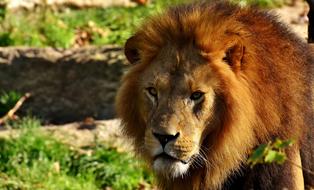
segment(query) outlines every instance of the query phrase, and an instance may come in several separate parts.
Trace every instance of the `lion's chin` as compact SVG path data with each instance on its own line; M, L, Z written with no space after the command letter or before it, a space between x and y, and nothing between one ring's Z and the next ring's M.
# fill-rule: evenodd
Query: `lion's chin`
M157 174L161 175L167 178L174 178L183 177L187 172L189 168L190 164L188 163L184 163L181 161L177 160L173 160L165 158L160 157L160 158L155 159L153 163L153 168Z

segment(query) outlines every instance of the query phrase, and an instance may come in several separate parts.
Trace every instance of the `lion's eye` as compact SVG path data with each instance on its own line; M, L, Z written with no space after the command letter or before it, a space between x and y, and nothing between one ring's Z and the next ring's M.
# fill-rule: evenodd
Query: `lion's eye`
M157 90L153 87L149 87L145 89L148 91L147 92L152 96L156 98L157 96Z
M195 101L201 99L204 95L204 93L200 91L196 91L192 93L190 97L191 100Z

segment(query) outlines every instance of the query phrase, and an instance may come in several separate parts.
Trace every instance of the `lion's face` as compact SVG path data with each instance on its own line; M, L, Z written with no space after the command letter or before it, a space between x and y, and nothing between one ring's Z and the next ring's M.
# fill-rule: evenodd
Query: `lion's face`
M170 46L163 48L158 55L147 67L143 72L141 77L139 87L141 104L143 108L141 114L146 124L145 133L143 137L143 149L142 153L150 162L157 173L167 177L177 177L186 174L191 165L197 165L202 163L205 159L202 152L202 142L207 135L215 129L213 122L214 109L216 100L215 91L218 85L216 80L207 61L204 60L197 50L192 47L179 50ZM217 112L214 116L217 117Z

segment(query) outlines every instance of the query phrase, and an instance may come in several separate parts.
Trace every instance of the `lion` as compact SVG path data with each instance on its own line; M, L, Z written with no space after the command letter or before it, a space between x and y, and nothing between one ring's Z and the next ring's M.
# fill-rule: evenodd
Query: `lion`
M136 154L143 158L156 175L158 185L162 189L301 189L314 187L314 177L311 173L314 169L314 149L313 78L313 54L310 50L308 44L293 33L273 15L266 11L250 7L242 7L226 2L203 3L177 5L160 14L150 17L125 44L125 55L132 66L125 75L117 95L116 110L122 121L123 131L134 143ZM295 139L295 144L285 150L288 161L281 165L276 164L258 165L251 169L247 164L247 160L252 151L261 144L276 139ZM303 167L303 170L294 166L291 162Z

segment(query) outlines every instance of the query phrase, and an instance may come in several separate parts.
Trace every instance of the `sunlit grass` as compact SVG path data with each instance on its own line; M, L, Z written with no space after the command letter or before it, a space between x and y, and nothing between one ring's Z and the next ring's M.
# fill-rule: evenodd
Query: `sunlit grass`
M0 189L11 190L11 189L34 190L40 189L55 190L76 190L80 189L89 190L103 189L106 187L110 187L114 189L137 189L141 183L147 184L152 183L153 179L150 172L143 167L143 163L137 160L131 155L127 153L121 153L114 149L98 143L79 149L62 143L40 130L40 122L33 118L25 118L14 124L16 128L20 129L18 137L5 138L0 140Z

